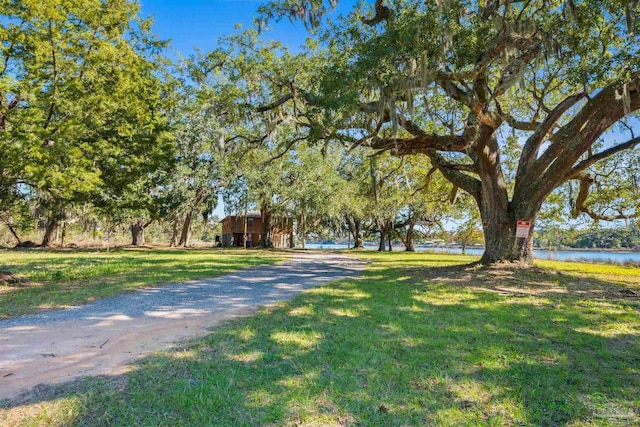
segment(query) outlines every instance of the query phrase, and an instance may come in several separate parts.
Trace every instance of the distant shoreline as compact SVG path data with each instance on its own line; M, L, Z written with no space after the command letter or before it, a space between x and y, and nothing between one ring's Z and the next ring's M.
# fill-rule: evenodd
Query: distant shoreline
M617 249L597 248L576 248L564 247L559 249L555 248L534 247L533 249L537 251L556 252L586 252L599 253L640 254L640 248L635 250L633 249L621 248ZM463 245L432 245L414 244L414 248L429 249L461 249ZM332 245L347 246L347 242L336 242L332 243L320 242L306 242L307 244L321 246L330 246ZM470 249L485 250L484 246L469 245L465 248L468 250ZM371 242L366 242L365 245L372 247L377 247L379 243ZM394 242L394 245L405 246L400 242Z
M569 252L573 251L588 252L616 253L631 253L635 254L640 253L640 249L636 250L628 249L621 249L589 248L571 248L553 249L538 247L534 247L534 250L541 250L553 252Z
M586 252L609 253L623 253L640 254L640 249L636 250L623 248L624 249L616 249L594 248L570 248L566 247L559 249L553 248L553 249L541 247L535 247L534 245L533 249L538 251L559 252ZM424 248L461 248L461 245L441 246L431 246L415 245ZM484 246L467 246L467 249L480 249L485 250Z

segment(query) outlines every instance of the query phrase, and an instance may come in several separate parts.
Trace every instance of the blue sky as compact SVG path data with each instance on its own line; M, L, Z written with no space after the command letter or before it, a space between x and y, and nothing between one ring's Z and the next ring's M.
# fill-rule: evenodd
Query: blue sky
M257 0L141 0L142 16L154 18L153 31L162 39L172 39L172 50L174 54L178 52L183 56L188 56L196 46L204 51L214 49L219 37L233 33L235 29L235 24L239 23L247 27L252 25L255 14L262 1ZM304 25L298 21L293 23L284 18L280 23L272 25L273 30L266 34L266 38L279 40L293 49L303 44L307 35ZM352 9L357 0L341 0L337 9L331 13L332 17L345 13Z

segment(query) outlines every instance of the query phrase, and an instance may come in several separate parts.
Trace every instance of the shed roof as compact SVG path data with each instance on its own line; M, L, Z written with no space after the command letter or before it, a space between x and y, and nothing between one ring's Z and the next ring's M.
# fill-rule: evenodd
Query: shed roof
M248 212L246 216L247 216L247 218L261 218L262 216L260 212ZM244 214L236 214L234 215L229 215L224 218L223 219L222 221L233 218L244 218L245 216Z

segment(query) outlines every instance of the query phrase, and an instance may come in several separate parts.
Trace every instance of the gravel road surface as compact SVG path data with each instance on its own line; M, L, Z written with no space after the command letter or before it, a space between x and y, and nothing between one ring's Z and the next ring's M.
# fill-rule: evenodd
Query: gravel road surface
M222 321L254 312L258 307L289 299L307 289L341 279L359 276L365 265L363 261L332 253L299 253L287 261L271 265L254 267L218 278L144 289L136 292L96 301L86 305L63 310L52 311L0 321L0 399L10 398L39 384L51 384L64 382L80 376L123 373L130 369L133 361L154 351L171 347L184 338L200 335Z

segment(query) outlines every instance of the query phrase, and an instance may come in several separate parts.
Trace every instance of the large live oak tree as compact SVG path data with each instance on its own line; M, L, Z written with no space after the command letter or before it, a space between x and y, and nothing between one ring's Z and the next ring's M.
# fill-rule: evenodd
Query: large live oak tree
M138 181L164 165L172 153L172 143L167 134L162 95L164 89L160 55L165 45L150 32L150 22L139 17L139 3L133 0L115 1L89 0L0 0L0 194L23 193L26 187L38 192L41 207L48 211L43 246L50 244L53 231L70 205L90 202L102 205L110 203Z
M264 109L288 108L290 102L306 103L309 113L295 116L304 124L315 123L315 139L336 139L402 155L425 154L448 180L475 198L484 223L486 249L481 262L531 261L534 226L543 201L557 188L568 181L577 181L579 190L575 192L574 213L595 214L584 204L596 180L603 177L592 172L597 162L632 151L640 142L635 115L640 107L640 59L637 17L640 5L636 1L606 0L591 1L507 0L471 1L464 0L378 1L369 13L358 9L337 25L326 25L322 41L325 48L313 87L303 87L294 81L287 82ZM267 6L262 10L298 16L311 25L319 24L324 2L287 0ZM515 138L519 146L519 161L511 177L500 159L506 134ZM516 238L516 225L519 220L532 222L527 238ZM628 212L615 217L633 216L638 212ZM323 106L322 114L314 113L318 106Z

